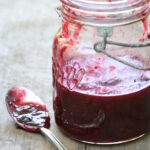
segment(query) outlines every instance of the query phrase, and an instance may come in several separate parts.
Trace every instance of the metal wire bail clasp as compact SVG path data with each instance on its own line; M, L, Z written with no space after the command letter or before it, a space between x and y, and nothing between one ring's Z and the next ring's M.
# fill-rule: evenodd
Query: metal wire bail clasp
M113 27L98 27L97 30L97 35L103 38L102 41L100 41L94 44L94 50L99 53L102 53L111 58L119 62L129 66L135 69L146 71L150 71L150 67L146 67L138 66L136 65L123 60L118 57L114 56L108 52L106 50L106 46L108 45L112 45L126 47L135 48L146 47L150 47L150 43L140 44L120 43L121 42L111 41L107 40L108 37L112 36L113 32Z
M113 28L111 27L98 27L97 30L97 34L99 37L103 37L102 41L101 42L97 42L94 46L95 51L97 52L101 52L101 51L106 49L107 40L107 36L108 37L112 36L113 32Z

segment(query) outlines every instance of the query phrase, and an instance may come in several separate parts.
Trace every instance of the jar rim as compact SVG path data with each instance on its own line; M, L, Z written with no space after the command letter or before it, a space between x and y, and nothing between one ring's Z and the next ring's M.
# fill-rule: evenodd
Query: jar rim
M150 0L102 0L61 0L62 4L62 15L68 20L72 22L77 22L83 24L91 25L96 26L110 26L127 24L133 22L140 20L148 15L150 11Z

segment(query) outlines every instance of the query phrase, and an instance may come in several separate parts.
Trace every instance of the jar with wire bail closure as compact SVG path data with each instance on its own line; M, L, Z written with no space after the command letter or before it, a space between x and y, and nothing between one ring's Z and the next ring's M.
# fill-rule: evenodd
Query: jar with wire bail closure
M149 7L150 3L149 0L65 0L61 0L62 4L59 8L62 16L62 27L56 34L53 45L53 84L54 90L53 103L55 118L57 124L65 134L72 138L83 142L95 144L115 144L122 143L134 140L150 132L150 45L149 22Z

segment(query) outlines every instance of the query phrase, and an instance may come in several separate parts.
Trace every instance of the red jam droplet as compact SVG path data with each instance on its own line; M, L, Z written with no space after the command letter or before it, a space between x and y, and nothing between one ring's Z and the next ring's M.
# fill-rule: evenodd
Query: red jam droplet
M9 90L6 97L6 102L8 110L10 114L17 124L28 131L37 132L39 131L41 127L44 127L49 128L50 126L50 119L48 111L46 108L45 104L42 102L40 98L36 96L33 92L25 88L21 87L17 88L18 87L14 87Z
M142 42L146 42L145 41L150 39L149 27L148 22L148 18L144 18L142 21L144 33L143 31L143 38L142 38L138 41Z

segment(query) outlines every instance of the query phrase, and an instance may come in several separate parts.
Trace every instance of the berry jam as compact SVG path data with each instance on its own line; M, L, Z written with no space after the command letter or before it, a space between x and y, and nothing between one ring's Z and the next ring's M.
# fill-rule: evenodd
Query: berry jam
M150 72L146 71L140 71L130 67L126 65L116 61L102 54L95 56L90 55L90 57L82 55L83 56L74 56L59 68L61 68L61 75L58 76L55 70L55 66L53 64L54 88L54 107L56 123L61 127L61 129L71 137L78 140L93 143L111 143L125 141L130 140L148 132L150 128ZM141 60L137 57L120 56L120 58L127 61L135 64L142 67L145 62Z
M41 127L44 127L49 128L50 124L50 119L48 111L46 108L46 107L39 97L37 97L34 93L27 89L22 87L18 88L17 89L16 87L9 90L6 97L6 102L8 110L15 122L23 128L29 131L35 132L39 132Z

